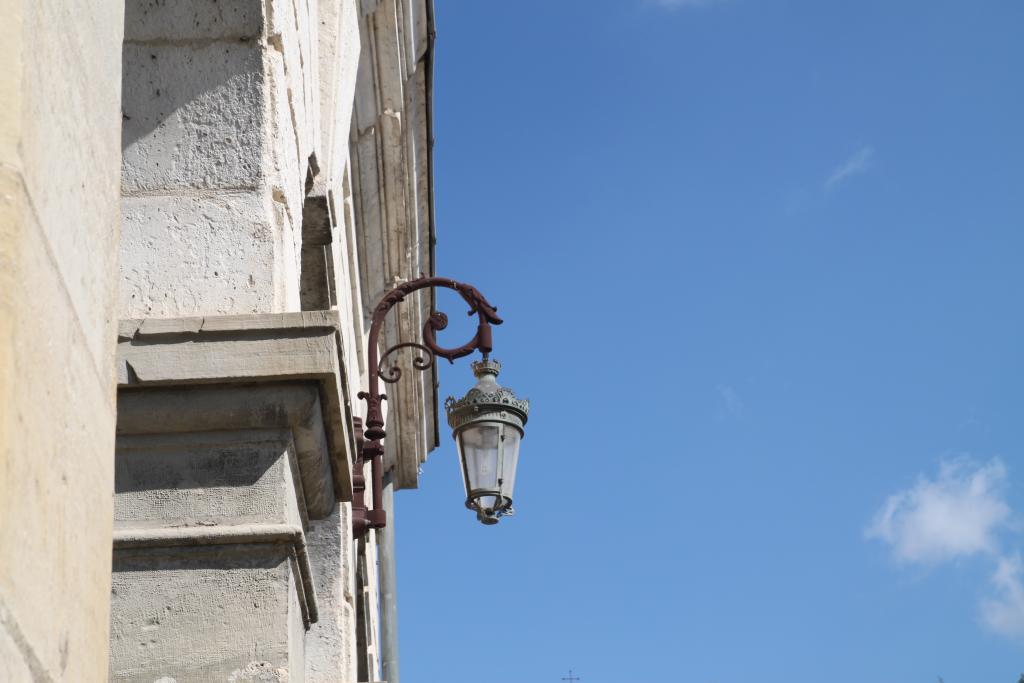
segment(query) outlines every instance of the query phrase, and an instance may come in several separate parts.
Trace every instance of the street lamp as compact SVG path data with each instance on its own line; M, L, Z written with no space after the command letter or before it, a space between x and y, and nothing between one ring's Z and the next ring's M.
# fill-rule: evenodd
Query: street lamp
M478 521L490 525L512 512L512 496L520 443L529 408L528 401L516 398L512 391L496 384L501 364L488 358L492 348L491 325L502 324L495 308L471 285L444 278L423 277L399 285L384 295L374 310L370 328L368 346L369 388L357 396L367 402L365 433L357 419L357 451L353 476L353 533L358 538L371 528L382 528L387 524L382 502L384 421L380 403L387 398L380 391L379 380L395 384L403 374L397 365L384 367L389 355L403 348L416 348L424 354L413 359L413 368L422 371L431 368L437 355L451 362L479 350L484 358L472 364L478 383L461 399L448 398L446 408L461 462L468 509L476 510ZM422 343L404 342L389 348L379 358L379 338L387 312L417 290L442 287L456 291L469 306L469 315L478 317L477 333L468 343L456 348L443 348L436 343L436 331L447 328L448 318L443 312L433 311L422 328ZM373 509L368 509L365 503L366 480L363 474L366 461L371 461Z
M516 398L512 391L497 384L496 378L502 368L499 362L487 359L486 354L483 360L472 363L472 369L479 382L461 399L448 398L445 407L457 446L467 498L466 507L476 511L478 520L487 525L496 524L501 517L512 513L512 497L520 444L529 409L529 400Z

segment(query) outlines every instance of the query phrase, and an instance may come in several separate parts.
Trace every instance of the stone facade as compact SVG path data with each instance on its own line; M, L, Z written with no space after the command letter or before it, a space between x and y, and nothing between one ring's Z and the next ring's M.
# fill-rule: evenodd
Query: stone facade
M357 420L365 409L355 395L366 385L366 322L379 296L396 283L433 271L431 140L432 8L428 0L96 0L75 9L57 0L0 0L0 231L0 665L0 681L377 681L381 677L380 604L377 533L354 539L351 507ZM420 465L437 442L435 376L408 372L391 397L386 465L397 488L415 488ZM428 294L406 302L386 328L387 345L415 339L433 302Z
M119 0L96 0L85 6L60 0L1 0L0 18L0 681L103 681L107 667L115 409L114 363L117 322L117 248L120 223L120 106L123 6Z

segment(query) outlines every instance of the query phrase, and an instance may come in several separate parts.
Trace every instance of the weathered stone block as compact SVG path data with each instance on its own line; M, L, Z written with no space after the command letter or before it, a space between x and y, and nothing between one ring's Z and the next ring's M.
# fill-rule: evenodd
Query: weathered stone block
M334 507L336 489L333 483L329 443L325 432L318 386L315 382L300 383L274 383L261 386L194 386L179 388L159 388L122 392L118 399L118 419L119 445L129 444L128 435L160 434L155 438L171 440L171 444L191 442L199 445L223 443L230 440L247 441L243 429L258 435L264 430L280 429L295 446L295 459L298 469L297 480L302 482L301 511L317 518L328 514Z
M5 71L24 80L20 94L0 92L0 108L18 113L23 118L18 137L19 159L0 158L0 166L19 169L37 221L46 238L46 248L63 283L64 295L71 301L75 322L82 330L84 343L104 377L111 361L110 345L116 317L110 307L110 297L117 289L116 249L119 227L119 145L120 73L123 6L119 0L99 0L77 7L58 0L36 0L23 4L23 19L10 16L12 3L4 3L0 22L13 31L24 31L24 53L18 58L2 61Z
M124 44L122 145L124 158L122 188L125 194L166 190L256 188L264 174L265 122L265 77L262 47L256 42L217 42L192 44L148 44L128 43Z
M309 17L307 3L246 0L159 2L152 0L130 0L126 17L130 39L124 46L123 175L125 238L122 243L122 316L165 316L299 310L301 204L313 142L309 101L313 94L302 55L312 56L314 47L302 44L298 26Z
M244 191L199 197L184 195L176 196L126 197L123 201L124 224L121 243L121 313L127 317L166 317L201 314L212 315L244 312L267 313L285 310L292 298L297 299L298 286L277 263L279 259L279 232L270 222L262 193Z
M90 352L89 329L80 325L67 288L66 274L54 259L48 239L34 218L22 184L0 167L0 270L14 268L0 276L0 284L8 283L0 298L0 422L0 604L6 612L0 631L17 632L25 654L45 675L68 680L96 680L105 677L110 556L108 549L112 509L110 502L114 414L113 387L108 380L112 358L97 358ZM112 246L93 230L96 224L86 220L77 228L94 236L97 250Z
M178 683L241 680L301 680L301 673L291 678L288 673L303 671L303 627L292 557L286 546L269 544L240 544L186 548L141 548L116 552L111 598L113 619L111 625L111 680L154 681L168 676ZM257 679L244 677L256 672L267 674L269 678Z
M159 527L183 528L187 527L259 523L303 525L305 515L305 504L294 446L289 432L277 430L238 430L192 433L118 436L115 476L114 514L115 528L145 529Z
M84 11L50 0L5 4L0 26L0 102L0 285L0 472L0 680L102 680L106 673L106 640L110 557L105 548L111 512L113 397L110 375L113 358L109 348L116 281L109 270L118 224L116 169L120 156L111 122L117 119L120 8L116 2L97 1Z
M130 42L207 40L216 39L257 40L263 32L263 0L157 0L125 0L125 40Z

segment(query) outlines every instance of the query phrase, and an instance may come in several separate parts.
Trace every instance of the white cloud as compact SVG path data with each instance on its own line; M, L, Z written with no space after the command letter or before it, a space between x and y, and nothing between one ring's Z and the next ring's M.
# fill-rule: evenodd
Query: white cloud
M982 621L992 630L1004 636L1015 638L1024 637L1024 565L1019 554L1012 557L1000 558L996 571L991 580L996 593L996 597L984 600L980 607Z
M1004 499L1006 468L998 458L982 466L967 458L942 463L937 479L921 477L915 485L890 497L878 512L865 534L869 538L881 540L889 545L898 561L931 563L979 553L998 554L997 532L1009 522L1011 511Z
M997 537L1001 531L1011 530L1012 512L1004 498L1007 479L1006 468L998 458L983 465L966 458L942 463L936 479L920 478L914 486L889 498L865 533L870 538L877 538L889 544L895 556L901 561L927 563L981 554L996 562L996 568L990 579L990 595L979 603L980 621L994 633L1024 642L1024 562L1020 553L1008 554L1000 547Z
M826 190L831 190L838 185L851 177L865 172L871 168L875 153L873 146L865 146L858 150L848 159L832 171L824 182L824 186Z

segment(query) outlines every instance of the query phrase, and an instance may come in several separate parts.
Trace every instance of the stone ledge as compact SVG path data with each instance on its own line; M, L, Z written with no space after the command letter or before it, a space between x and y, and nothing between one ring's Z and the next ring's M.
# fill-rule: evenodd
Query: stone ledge
M126 320L120 323L118 341L119 433L145 433L225 428L224 419L240 427L288 426L293 428L303 470L303 483L313 517L329 514L335 499L350 501L352 496L352 457L355 447L338 315L334 310L314 312ZM153 412L160 398L145 395L144 389L212 385L231 386L239 392L229 403L227 393L202 405L179 397L168 406L176 409ZM290 390L279 385L303 380L313 383L318 389L320 416L311 402L286 396ZM316 424L321 418L326 436L329 463L318 465L315 461ZM333 473L333 482L316 482L309 472ZM268 393L267 386L276 387L277 394Z

